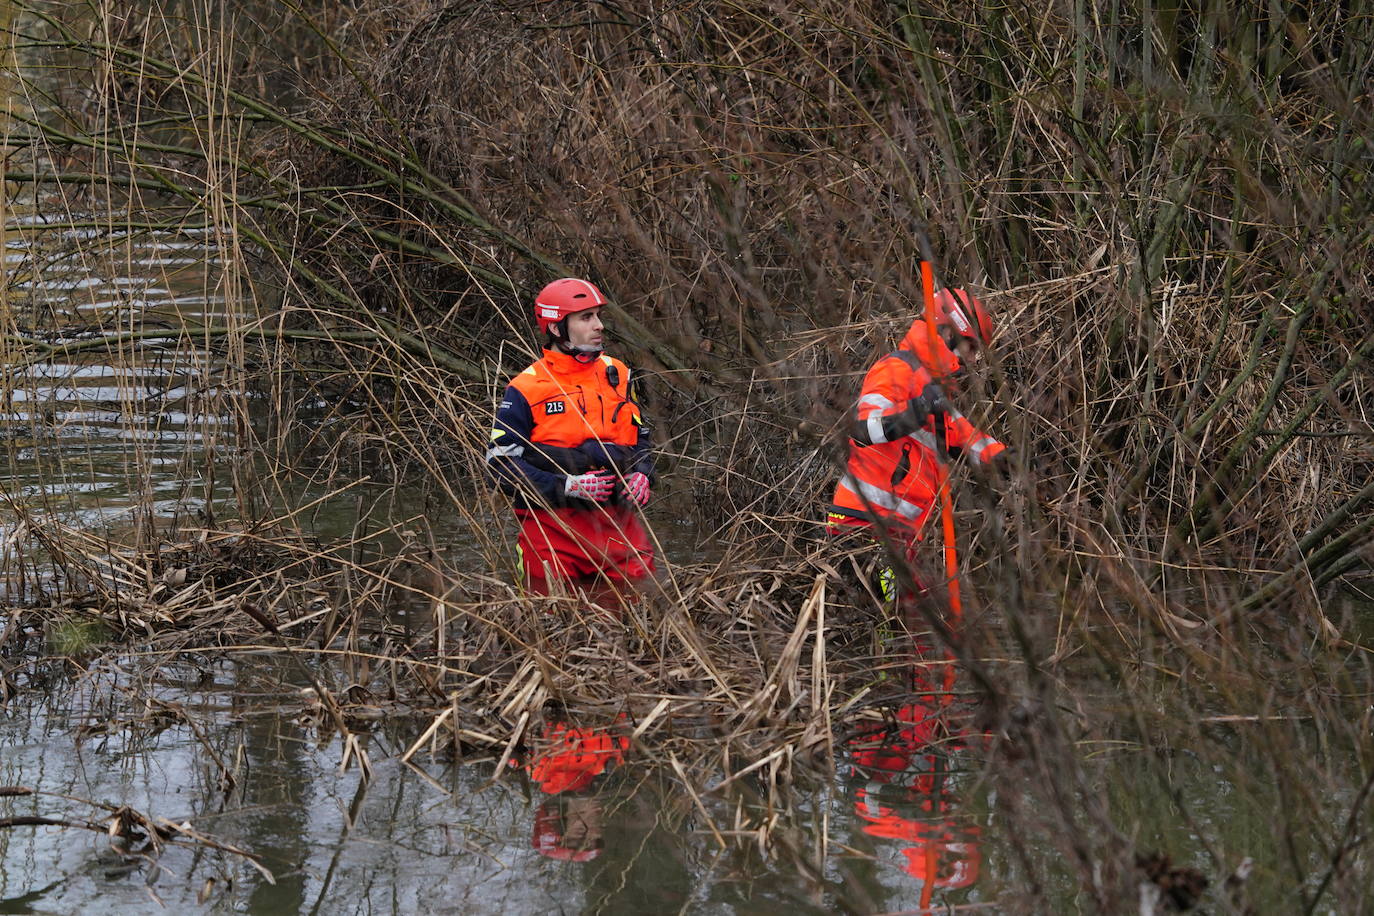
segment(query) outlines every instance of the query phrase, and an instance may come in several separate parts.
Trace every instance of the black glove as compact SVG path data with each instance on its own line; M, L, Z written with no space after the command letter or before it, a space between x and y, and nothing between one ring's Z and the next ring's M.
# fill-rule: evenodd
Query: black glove
M912 429L917 428L924 424L927 418L934 414L942 415L948 413L952 408L946 399L943 391L938 384L931 382L925 386L920 395L909 400L906 410L912 422Z
M1014 469L1008 450L1003 450L981 465L981 470L985 478L1002 485L1012 482Z
M951 410L941 388L933 382L927 384L920 395L909 399L905 408L901 411L885 416L882 420L883 437L879 439L870 438L871 432L867 421L855 420L850 436L860 445L869 445L875 442L893 442L921 428L932 414L942 414Z

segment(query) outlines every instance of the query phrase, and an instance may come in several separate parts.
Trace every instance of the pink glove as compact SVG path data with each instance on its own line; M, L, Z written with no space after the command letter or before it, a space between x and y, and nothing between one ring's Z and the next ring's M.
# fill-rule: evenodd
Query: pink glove
M651 495L649 478L641 472L632 472L626 479L626 493L629 499L638 506L642 507L647 503Z
M566 477L564 490L568 497L588 500L599 503L605 502L612 494L615 484L615 477L609 470L599 469L579 475L570 475Z

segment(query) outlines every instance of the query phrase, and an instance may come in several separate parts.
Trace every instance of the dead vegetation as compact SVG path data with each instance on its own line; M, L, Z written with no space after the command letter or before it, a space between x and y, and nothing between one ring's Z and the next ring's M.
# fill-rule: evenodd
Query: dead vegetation
M308 714L343 738L344 764L368 767L365 734L377 708L416 719L406 760L509 762L555 717L624 732L638 760L663 763L692 794L739 792L738 822L706 825L713 842L758 844L814 875L794 787L829 774L848 734L904 704L903 639L874 637L878 611L845 586L848 561L815 535L838 465L837 421L864 370L912 315L918 230L930 233L947 279L977 288L1000 316L1000 346L965 407L1013 447L1016 472L1004 488L955 477L970 616L957 644L961 688L991 735L983 774L1023 855L1024 911L1049 907L1031 845L1051 847L1097 910L1139 899L1136 862L1166 863L1098 789L1104 767L1128 755L1166 785L1173 756L1187 752L1224 769L1239 788L1286 799L1261 876L1299 910L1358 899L1370 865L1361 841L1370 770L1368 606L1344 599L1366 585L1374 519L1369 310L1369 24L1340 8L1264 12L1225 2L1100 19L1088 7L1027 11L986 4L740 4L414 3L320 13L321 44L271 100L216 9L181 17L103 12L97 40L79 18L29 6L10 31L19 53L100 72L93 88L27 90L44 104L10 123L11 183L60 191L71 222L91 208L165 226L212 225L248 314L193 328L56 327L53 319L8 310L4 355L14 364L174 336L207 342L271 403L255 444L279 473L330 491L368 478L416 484L468 541L450 553L425 518L378 522L391 547L367 530L336 544L310 541L304 512L191 527L118 549L79 530L32 529L63 574L65 593L6 615L4 684L18 684L42 653L24 637L57 609L99 620L117 641L150 640L152 653L279 651L312 660ZM530 356L529 293L554 274L590 275L615 297L619 346L648 371L669 488L651 516L673 562L654 592L615 615L573 599L533 602L508 586L509 548L481 479L480 456L497 386ZM1199 827L1214 883L1255 852ZM710 544L678 548L672 519L689 519ZM1179 820L1206 820L1171 789Z

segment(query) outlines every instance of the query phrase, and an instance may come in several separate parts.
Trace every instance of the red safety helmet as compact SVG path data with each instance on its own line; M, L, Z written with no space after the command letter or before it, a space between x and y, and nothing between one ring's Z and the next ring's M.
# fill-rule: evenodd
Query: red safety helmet
M970 293L960 288L939 290L934 297L936 325L952 328L955 332L984 346L990 345L994 332L992 320L984 305Z
M535 299L535 315L540 333L546 333L550 325L559 322L567 316L576 312L605 305L608 300L595 285L585 280L574 278L561 278L550 283L542 289Z

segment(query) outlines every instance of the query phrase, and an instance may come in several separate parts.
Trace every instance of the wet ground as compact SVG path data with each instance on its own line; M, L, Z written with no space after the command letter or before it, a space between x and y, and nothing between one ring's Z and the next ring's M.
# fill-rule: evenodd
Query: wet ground
M27 786L46 794L5 800L0 815L99 816L83 799L133 807L195 829L259 855L273 882L232 854L201 848L172 848L152 862L114 852L109 838L93 832L47 827L0 830L0 913L149 912L159 900L171 909L265 913L705 912L830 912L865 900L861 911L908 910L930 902L972 903L997 899L996 852L988 863L986 807L960 794L975 778L957 752L896 745L814 799L808 817L828 823L827 891L794 873L780 852L770 861L737 850L723 851L680 789L629 759L582 786L551 777L548 768L508 767L495 781L492 758L456 765L419 755L406 765L399 759L421 728L402 720L374 730L365 741L373 773L369 782L356 767L341 773L342 746L321 733L300 693L281 691L293 674L279 658L264 656L167 673L155 690L157 714L119 721L128 675L104 665L62 684L48 701L34 691L11 703L0 737L0 784ZM728 824L731 811L714 799L708 803L715 820ZM172 684L179 673L195 686Z

